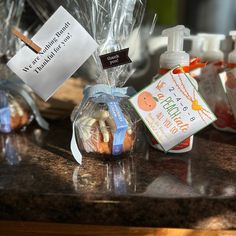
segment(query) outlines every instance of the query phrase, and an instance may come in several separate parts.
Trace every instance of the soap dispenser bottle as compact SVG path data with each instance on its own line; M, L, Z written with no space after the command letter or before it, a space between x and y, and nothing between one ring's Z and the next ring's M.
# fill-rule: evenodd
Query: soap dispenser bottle
M202 58L203 61L207 61L209 63L215 63L220 62L222 63L224 59L224 54L220 49L221 41L225 39L225 35L221 34L215 34L199 33L198 36L204 38L204 42Z
M177 25L177 26L163 30L162 32L162 36L167 36L168 40L167 51L160 55L160 69L159 74L162 75L164 74L175 67L179 65L185 69L189 67L190 58L189 54L184 51L183 48L184 37L190 35L190 30L184 26L182 25ZM193 136L191 136L176 146L172 149L167 152L174 153L182 153L190 151L192 148L193 140ZM163 151L163 150L160 144L152 137L151 140L151 146L158 149ZM195 79L191 79L193 80L191 81L196 88L198 87L197 83ZM179 73L183 73L182 69ZM187 72L189 71L184 71Z
M229 53L228 57L228 61L227 66L229 68L235 68L236 66L236 31L230 31L229 34L231 36L234 43L234 49L233 51Z
M206 101L213 112L215 110L216 100L216 92L218 80L218 73L223 69L224 63L224 53L220 50L220 46L221 40L225 39L225 35L200 33L198 35L204 38L202 60L207 63L207 66L203 69L201 74L198 80L199 90L199 91Z
M225 72L220 73L219 75L219 79L220 79L223 86L219 86L217 90L217 100L215 109L215 113L217 117L217 121L213 124L215 128L224 131L236 133L236 78L236 42L236 31L230 31L230 35L232 36L232 40L234 41L234 49L233 51L229 53L228 58L227 65L224 71Z
M170 70L174 67L178 65L179 65L183 67L189 66L189 61L190 59L189 54L184 51L183 50L183 45L184 37L190 35L190 30L184 26L183 25L179 25L171 28L168 28L162 31L162 36L166 36L168 38L167 51L164 52L160 57L160 69L159 74L163 74Z
M199 83L199 89L201 93L208 103L211 108L214 112L218 119L212 125L217 129L223 131L232 132L236 132L236 123L229 101L220 81L219 73L223 72L225 70L224 53L220 49L221 41L225 39L225 35L217 34L202 34L205 38L205 51L202 58L209 63L207 67L203 69L201 81ZM233 62L233 53L232 56L229 56L231 62Z
M202 36L198 35L192 35L188 38L192 41L191 48L192 49L188 52L190 56L190 58L198 58L202 59L203 49L204 38Z

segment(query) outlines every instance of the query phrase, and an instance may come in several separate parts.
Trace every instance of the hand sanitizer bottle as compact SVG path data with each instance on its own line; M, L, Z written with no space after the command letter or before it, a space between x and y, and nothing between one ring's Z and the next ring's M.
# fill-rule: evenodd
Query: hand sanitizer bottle
M190 35L190 30L184 26L183 25L179 25L174 27L166 29L162 31L162 36L167 36L168 40L167 51L163 53L160 57L160 70L159 74L161 75L164 74L178 65L182 66L184 68L189 67L189 65L190 59L189 54L184 51L183 50L183 45L184 37ZM190 151L192 148L193 140L193 136L191 136L181 143L172 149L167 152L174 153L182 153ZM155 148L160 149L158 150L163 150L162 148L154 138L152 138L151 141L151 145ZM197 83L193 78L192 81L193 85L197 88Z
M223 84L220 84L218 89L217 90L217 100L215 109L215 113L218 119L217 120L214 124L214 127L220 130L230 132L236 133L236 78L236 42L236 31L230 31L230 35L232 36L232 40L234 41L234 50L228 54L228 62L224 72L220 73L219 76L220 82Z
M221 41L225 39L225 35L221 34L215 34L199 33L198 36L204 38L204 42L202 58L203 61L206 61L210 63L215 63L220 61L223 62L224 58L224 54L220 49L220 47Z
M189 61L190 59L189 54L184 51L183 50L183 46L184 36L189 36L190 34L190 30L184 26L183 25L179 25L171 28L168 28L162 31L162 36L167 36L168 38L167 51L160 55L160 70L159 74L163 74L165 73L174 67L178 65L180 65L184 67L189 65Z
M221 40L225 39L225 35L200 33L198 35L204 38L203 50L202 59L203 61L208 63L206 67L202 69L201 75L198 79L199 89L199 91L206 101L210 107L213 112L215 110L216 100L216 96L217 80L219 71L222 69L224 57L224 53L220 50L220 46Z
M204 38L202 36L196 35L192 35L188 38L192 41L191 50L188 52L191 58L197 58L195 57L202 59L203 49Z
M236 31L231 31L230 30L229 35L232 36L232 40L234 41L234 49L233 51L229 53L228 57L228 61L227 66L229 68L235 68L236 66Z

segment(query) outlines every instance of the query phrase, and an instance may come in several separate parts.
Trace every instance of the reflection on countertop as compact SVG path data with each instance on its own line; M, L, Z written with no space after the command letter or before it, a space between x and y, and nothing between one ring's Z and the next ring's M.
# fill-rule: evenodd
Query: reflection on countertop
M165 154L150 148L146 152L136 153L131 157L109 159L93 157L88 155L83 157L83 164L80 166L74 161L69 148L70 143L71 127L69 120L52 122L50 132L43 131L33 125L24 133L9 134L0 136L0 220L23 220L57 222L117 225L127 225L171 227L220 228L236 228L236 161L236 135L232 134L221 133L210 127L195 136L194 147L190 153L180 154Z

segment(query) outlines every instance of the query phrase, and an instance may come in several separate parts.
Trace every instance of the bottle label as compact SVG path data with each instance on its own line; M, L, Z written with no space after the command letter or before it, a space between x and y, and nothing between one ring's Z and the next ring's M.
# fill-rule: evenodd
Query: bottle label
M190 73L191 77L195 77L200 75L202 69L205 65L204 63L200 63L200 59L199 58L195 58L191 60L190 65L191 66L186 66L175 69L177 70L172 71L177 74L182 73ZM193 137L190 137L188 138L176 146L172 149L170 150L173 152L179 152L179 153L191 150L193 141ZM161 149L160 145L158 145L158 142L153 138L150 139L151 143L151 144L154 148ZM162 75L168 72L170 70L166 68L160 68L160 74L162 74ZM192 82L197 89L198 87L198 85L195 79L192 79L191 83Z
M116 126L116 130L114 133L113 143L112 154L115 156L121 154L123 151L123 146L126 132L128 128L128 125L121 109L118 102L117 101L113 101L107 103L109 111L111 115L112 116Z

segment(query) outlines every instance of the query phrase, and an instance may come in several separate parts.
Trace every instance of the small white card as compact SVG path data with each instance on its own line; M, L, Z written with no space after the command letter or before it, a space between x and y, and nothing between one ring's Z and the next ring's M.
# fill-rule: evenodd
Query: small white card
M213 63L209 63L206 67L202 68L202 70L200 76L198 77L199 85L199 90L211 109L214 110L216 101L215 97L217 84L218 70L217 66Z
M216 118L196 89L190 81L192 79L189 74L173 74L173 70L157 79L154 83L153 83L135 95L134 97L130 98L131 103L142 119L152 134L161 145L165 151L167 151L210 124L216 120Z
M34 36L31 40L43 49L37 54L27 46L25 46L17 52L17 53L7 64L11 70L15 73L40 96L46 101L66 79L70 77L92 54L96 50L98 46L96 42L71 14L69 14L61 5L57 10Z

